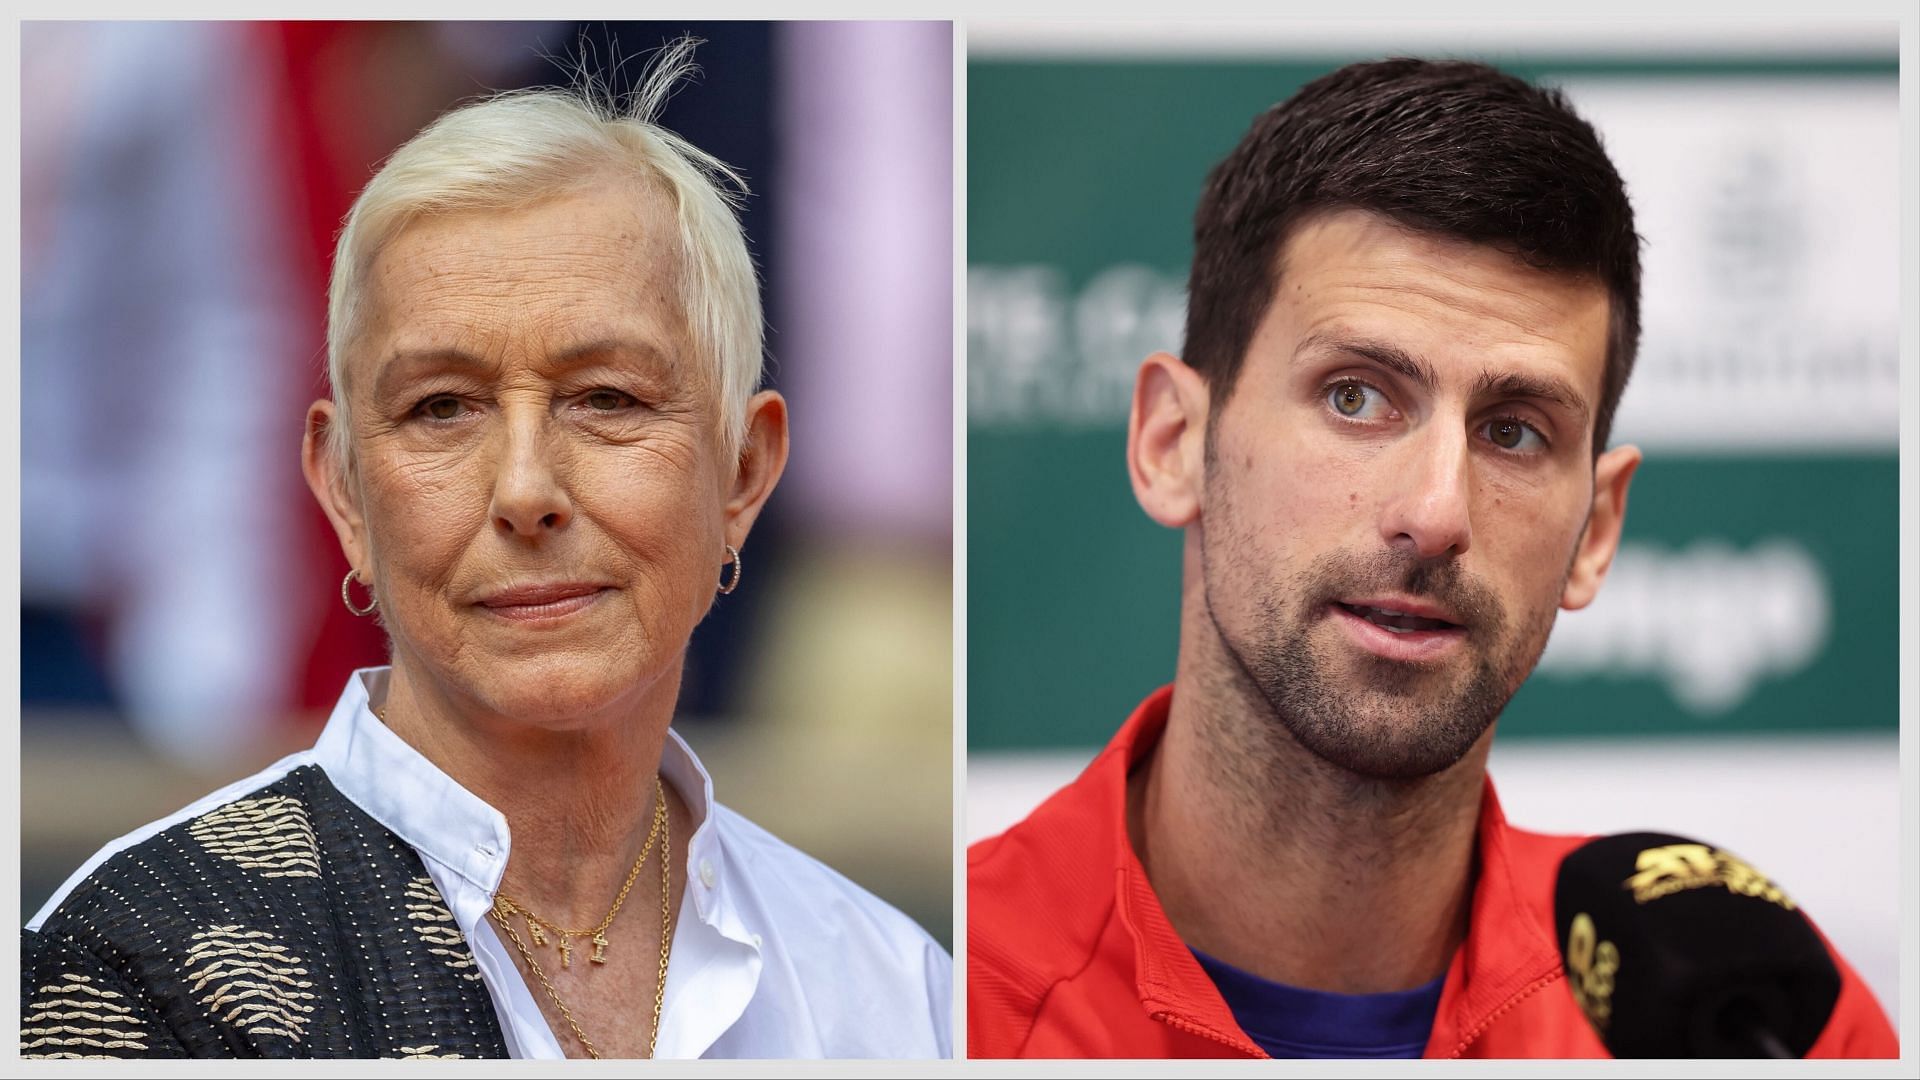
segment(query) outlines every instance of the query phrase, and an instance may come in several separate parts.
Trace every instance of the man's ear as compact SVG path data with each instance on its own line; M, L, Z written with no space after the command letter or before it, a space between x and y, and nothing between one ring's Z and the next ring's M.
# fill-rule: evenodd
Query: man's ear
M1560 606L1567 610L1577 610L1588 605L1597 594L1617 551L1624 523L1629 485L1643 456L1636 446L1614 447L1601 454L1595 461L1593 502L1587 525L1575 554Z
M343 454L335 453L330 444L339 418L332 401L322 399L309 405L301 448L302 469L310 489L332 525L347 561L371 588L371 565L368 559L364 522Z
M1207 380L1179 359L1162 351L1145 359L1138 372L1129 416L1127 460L1136 500L1151 519L1169 528L1184 528L1199 517L1204 481L1204 445L1210 398Z
M758 515L783 473L789 450L788 418L784 398L773 390L762 390L750 399L746 412L747 426L732 482L727 492L724 529L725 542L736 548L742 548Z

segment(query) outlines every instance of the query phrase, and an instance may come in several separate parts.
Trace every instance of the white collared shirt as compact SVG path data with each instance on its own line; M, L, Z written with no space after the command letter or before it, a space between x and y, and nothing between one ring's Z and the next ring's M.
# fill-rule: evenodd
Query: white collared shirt
M687 888L676 920L656 1053L657 1058L951 1057L951 958L917 924L863 889L714 801L711 778L679 735L669 731L659 770L690 810L696 826L686 850ZM369 702L385 695L388 667L355 672L315 746L111 843L81 867L28 924L35 930L94 868L119 850L270 783L296 767L318 764L340 792L416 850L467 939L494 1004L509 1054L519 1059L564 1057L535 997L487 917L512 844L504 816L451 778L375 718Z

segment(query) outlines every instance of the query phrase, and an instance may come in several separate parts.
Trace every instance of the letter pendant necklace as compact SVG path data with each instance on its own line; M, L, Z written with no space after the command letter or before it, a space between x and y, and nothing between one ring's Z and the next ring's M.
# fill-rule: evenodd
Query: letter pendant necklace
M667 811L663 793L657 778L654 819L642 851L633 865L610 909L598 925L589 929L571 929L562 927L531 910L501 891L494 897L494 913L497 919L520 918L525 921L532 944L544 948L550 935L557 939L556 946L561 956L563 969L570 969L574 946L572 939L579 938L591 943L592 951L588 959L594 964L604 964L609 943L604 933L616 917L661 834Z
M522 918L536 944L546 941L542 928L557 935L564 968L570 966L572 936L586 938L595 946L589 960L604 965L607 943L603 934L619 910L658 836L661 846L661 926L662 940L647 1055L653 1058L657 1044L672 943L671 889L671 829L662 788L656 777L655 817L648 839L606 918L594 930L566 930L535 914L502 893L497 893L490 915L508 937L591 1059L603 1056L585 1035L573 1014L510 921L515 916Z
M560 997L528 946L509 921L516 917L523 919L533 946L544 947L550 933L556 936L563 969L570 969L573 937L585 939L593 946L589 960L594 964L605 964L609 943L604 934L619 912L657 840L661 847L661 945L647 1055L653 1058L657 1044L672 943L671 880L671 827L663 787L656 775L653 819L646 841L605 918L596 927L586 930L562 928L497 890L489 914L508 937L590 1058L600 1059L602 1055L586 1037L572 1011ZM384 725L386 709L382 706L375 714Z

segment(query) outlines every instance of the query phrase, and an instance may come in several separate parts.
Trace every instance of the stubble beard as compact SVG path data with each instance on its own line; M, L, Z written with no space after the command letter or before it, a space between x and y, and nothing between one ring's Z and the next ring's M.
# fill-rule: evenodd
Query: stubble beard
M1230 513L1222 536L1202 535L1203 588L1208 617L1232 668L1228 680L1252 688L1272 725L1320 760L1355 777L1383 781L1412 781L1438 774L1462 760L1493 724L1540 658L1554 621L1556 605L1548 604L1511 619L1490 588L1468 576L1453 560L1422 560L1390 548L1363 556L1334 551L1320 555L1306 570L1267 582L1244 580L1259 559L1248 537L1235 535ZM1426 665L1366 655L1343 642L1337 628L1324 625L1334 599L1394 592L1431 599L1445 606L1468 628L1465 659ZM1244 633L1222 623L1215 598L1239 597L1249 609ZM1213 494L1209 505L1220 508L1222 492ZM1449 680L1448 668L1463 669Z

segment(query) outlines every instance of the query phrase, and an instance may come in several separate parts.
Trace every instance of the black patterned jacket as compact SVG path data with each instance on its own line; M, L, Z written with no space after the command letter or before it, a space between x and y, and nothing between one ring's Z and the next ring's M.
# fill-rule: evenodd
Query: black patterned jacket
M493 1005L465 940L415 851L340 793L317 765L291 770L277 781L116 852L73 889L39 928L23 935L21 1052L24 1057L505 1057L506 1049Z

